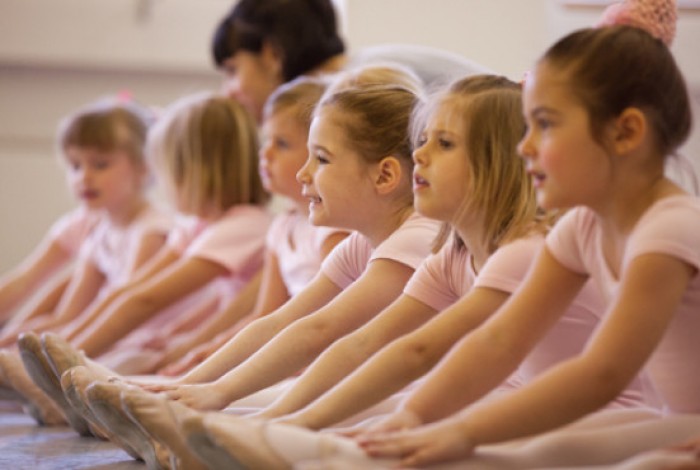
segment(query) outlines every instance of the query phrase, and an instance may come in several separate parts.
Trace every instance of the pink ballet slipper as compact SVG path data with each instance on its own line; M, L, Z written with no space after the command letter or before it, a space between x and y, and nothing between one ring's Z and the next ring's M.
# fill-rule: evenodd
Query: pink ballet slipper
M261 468L273 470L284 470L293 468L290 464L278 457L265 441L264 430L265 422L243 418L239 418L233 427L230 418L237 418L217 412L191 414L181 421L181 428L194 452L211 468L254 469ZM226 418L227 424L221 428L221 418Z
M58 407L63 413L71 427L81 436L91 436L93 435L87 423L73 408L66 399L60 384L60 380L56 375L48 361L44 353L39 337L32 332L21 334L18 340L18 344L22 361L27 372L31 379Z
M21 360L17 354L7 351L0 351L0 368L8 383L19 395L25 409L36 421L40 425L66 425L66 419L62 412L56 405L32 380L27 373Z
M183 435L179 432L176 414L185 412L198 413L183 406L175 407L162 395L147 392L136 387L122 390L121 399L123 411L130 417L132 421L154 440L168 450L170 468L194 470L205 469L206 467L191 450L188 446Z
M114 444L127 443L129 449L133 450L146 464L149 469L156 470L164 470L169 468L169 464L163 464L159 457L159 453L153 440L122 411L121 393L124 387L115 384L103 382L94 382L85 389L88 406L95 417L101 422L103 426L119 436L120 440Z

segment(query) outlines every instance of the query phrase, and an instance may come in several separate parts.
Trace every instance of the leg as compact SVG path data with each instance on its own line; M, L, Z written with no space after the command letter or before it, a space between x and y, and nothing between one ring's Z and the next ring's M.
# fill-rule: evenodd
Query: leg
M233 416L222 413L206 413L198 421L194 418L184 425L189 426L188 441L191 442L196 452L205 457L210 465L219 466L223 465L235 468L290 468L296 464L310 460L334 456L341 456L365 464L373 463L377 465L384 463L380 461L370 462L360 448L352 440L329 433L312 431L294 426L272 423Z
M684 440L696 434L700 428L700 415L677 415L666 417L627 422L617 425L608 423L598 428L588 427L582 430L571 427L560 429L534 438L521 446L509 449L502 449L485 447L479 449L473 458L457 463L458 468L492 469L590 467L616 465L631 457L647 451L665 447Z

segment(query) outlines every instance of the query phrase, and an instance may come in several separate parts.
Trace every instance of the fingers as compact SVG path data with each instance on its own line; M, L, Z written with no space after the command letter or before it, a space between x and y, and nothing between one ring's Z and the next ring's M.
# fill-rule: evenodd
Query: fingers
M389 435L384 434L380 435L367 436L358 440L358 444L370 457L400 458L408 456L414 451L414 447L408 439L400 433L394 433Z

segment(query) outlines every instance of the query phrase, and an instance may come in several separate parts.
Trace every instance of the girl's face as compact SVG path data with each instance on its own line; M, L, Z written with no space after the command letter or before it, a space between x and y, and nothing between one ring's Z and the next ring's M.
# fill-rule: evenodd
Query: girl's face
M264 187L270 192L279 194L290 198L298 202L304 202L301 184L296 180L296 175L308 157L307 141L308 133L306 128L296 118L294 109L286 109L271 114L263 123L263 144L260 151L260 157L259 170Z
M593 208L607 200L606 188L610 186L610 160L604 148L592 138L587 111L569 90L565 74L544 63L539 65L526 81L523 94L524 111L528 129L518 148L519 153L526 159L528 171L536 188L539 205L545 209L566 208L576 205L587 205Z
M311 223L315 225L333 226L353 230L361 230L366 223L363 219L363 207L373 202L374 190L368 171L370 164L366 163L361 156L348 145L343 126L342 113L331 105L320 108L310 127L308 144L309 155L306 163L296 176L303 186L303 195L310 200L309 206Z
M271 94L283 81L280 71L282 67L265 47L259 55L245 50L240 50L224 62L223 69L225 76L223 87L225 94L234 98L238 101L248 110L259 124L262 120L262 111L266 100Z
M72 146L66 149L67 177L68 183L78 199L90 209L103 209L116 214L127 209L134 200L141 197L145 174L145 170L136 166L128 154L121 150L102 151L91 147Z
M466 136L465 137L466 124L463 117L457 112L454 105L443 103L433 111L420 138L418 145L413 154L415 164L413 177L414 206L419 213L428 217L447 222L455 222L455 217L459 215L459 211L468 194L469 169Z

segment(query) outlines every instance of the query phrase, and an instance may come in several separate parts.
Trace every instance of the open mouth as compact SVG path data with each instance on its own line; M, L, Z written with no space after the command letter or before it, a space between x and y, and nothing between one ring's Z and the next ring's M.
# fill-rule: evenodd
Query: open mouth
M428 181L416 173L414 176L414 188L418 188L425 187L429 186L429 185Z
M546 178L546 176L544 173L532 170L531 169L528 173L532 179L535 187L541 187L544 182Z

